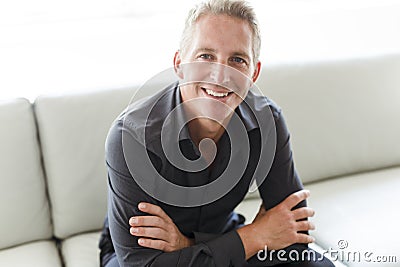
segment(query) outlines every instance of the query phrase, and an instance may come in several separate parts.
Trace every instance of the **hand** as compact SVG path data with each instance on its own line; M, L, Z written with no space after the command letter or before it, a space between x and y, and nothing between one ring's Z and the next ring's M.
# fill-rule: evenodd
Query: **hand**
M308 190L302 190L292 194L279 204L267 211L262 205L256 217L252 223L237 230L245 248L246 256L246 260L266 246L270 250L278 250L293 244L296 243L310 243L314 242L314 238L299 231L306 231L315 229L314 224L306 220L302 220L314 215L314 210L308 207L303 207L292 211L292 208L302 201L308 198L310 194Z
M270 249L278 250L293 244L296 243L310 243L314 241L312 236L298 232L303 231L314 230L315 226L311 221L303 220L314 215L314 210L308 207L303 207L292 211L292 208L296 206L300 202L308 198L310 194L309 191L302 190L292 194L279 204L267 211L262 206L256 217L252 224L259 229L259 236L263 243Z
M253 223L258 220L265 215L266 211L266 210L264 206L262 202L259 209L259 210L256 216L253 220Z
M193 240L188 238L181 233L172 220L159 206L153 204L141 202L138 206L139 210L140 210L151 215L149 216L139 216L131 217L129 221L130 229L130 233L135 236L139 237L138 244L145 247L161 250L165 252L170 252L185 248L194 244Z

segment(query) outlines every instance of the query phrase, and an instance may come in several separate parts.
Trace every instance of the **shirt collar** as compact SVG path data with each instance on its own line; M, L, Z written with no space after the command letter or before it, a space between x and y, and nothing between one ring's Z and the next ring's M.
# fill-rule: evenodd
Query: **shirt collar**
M146 140L147 148L154 152L159 150L161 143L161 129L163 128L163 124L168 116L176 107L182 103L182 100L180 92L179 83L175 82L158 93L153 97L150 98L153 100L142 104L154 106L151 114L144 123L143 127L146 127ZM253 111L254 104L257 102L254 93L250 90L244 100L235 110L244 125L247 132L259 128L256 118ZM177 111L172 118L173 122L172 127L169 127L169 131L173 132L167 133L166 136L177 136L173 131L178 131L177 127L182 127L181 131L179 132L178 141L188 140L192 141L189 133L186 117L184 113Z
M239 106L235 110L239 117L242 121L245 127L247 132L259 128L256 117L255 116L249 105L252 101L251 101L254 97L253 93L250 90L249 93ZM186 124L182 129L179 135L179 140L191 139L189 134L188 125ZM174 97L176 106L182 103L182 100L180 92L179 85L174 89ZM178 124L176 125L182 125L186 120L185 116L183 112L179 112L176 117Z

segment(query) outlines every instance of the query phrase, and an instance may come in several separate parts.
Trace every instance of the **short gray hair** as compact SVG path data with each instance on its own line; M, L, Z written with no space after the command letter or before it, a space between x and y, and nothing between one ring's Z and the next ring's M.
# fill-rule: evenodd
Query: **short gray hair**
M236 0L208 0L207 2L203 2L199 4L190 10L185 23L185 27L181 38L180 47L181 53L185 53L188 45L190 43L193 31L193 27L200 17L204 15L226 15L237 18L241 19L248 22L253 34L252 43L253 60L255 65L258 61L260 53L261 41L260 33L258 23L254 10L246 1Z

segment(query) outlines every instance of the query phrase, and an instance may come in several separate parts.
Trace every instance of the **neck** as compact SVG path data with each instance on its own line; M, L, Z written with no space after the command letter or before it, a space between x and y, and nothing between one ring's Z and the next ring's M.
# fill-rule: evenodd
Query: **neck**
M212 120L203 118L198 118L189 122L188 125L189 133L193 141L198 149L199 149L202 156L206 161L208 163L212 163L215 156L216 150L216 145L226 129L223 126L216 122ZM213 140L206 142L200 144L201 141L205 139L205 138Z
M215 121L209 119L203 118L199 118L192 120L188 123L189 133L193 141L198 148L199 146L200 141L206 138L212 139L215 143L217 143L223 134L225 130L225 129L222 125ZM223 125L226 126L229 121L230 117L223 122Z

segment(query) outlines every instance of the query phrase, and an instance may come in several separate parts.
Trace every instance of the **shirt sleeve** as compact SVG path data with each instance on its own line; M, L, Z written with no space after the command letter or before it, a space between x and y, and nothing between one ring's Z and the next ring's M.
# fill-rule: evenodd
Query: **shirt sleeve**
M268 210L274 207L284 200L288 196L297 191L303 189L302 183L295 169L294 164L293 156L290 143L290 135L288 130L282 113L279 110L274 112L276 132L276 145L275 156L270 170L266 178L258 188L265 208ZM259 261L255 255L247 261L256 266L267 266L275 264L282 263L276 256L272 257L267 256L264 262ZM294 244L284 249L286 252L286 256L292 249L300 252L309 247L305 244ZM294 209L307 206L306 201L303 201L293 208Z
M264 205L267 210L275 206L281 202L287 197L293 193L303 189L302 183L295 169L292 151L290 141L290 135L284 118L282 112L275 112L276 144L275 156L270 170L266 178L258 188ZM302 201L294 208L305 207L306 205L306 201Z
M225 234L208 238L199 238L193 246L172 252L165 252L158 250L146 248L138 245L138 238L130 234L129 229L130 227L128 221L131 216L146 215L137 209L138 202L146 202L157 204L156 200L144 192L138 185L132 177L126 164L123 153L122 142L122 136L123 126L121 121L117 121L111 128L106 143L106 160L108 171L109 194L108 203L108 215L110 232L117 258L120 266L180 266L184 267L207 266L225 267L228 266L242 266L245 261L245 255L243 245L239 236L236 231L231 231Z

